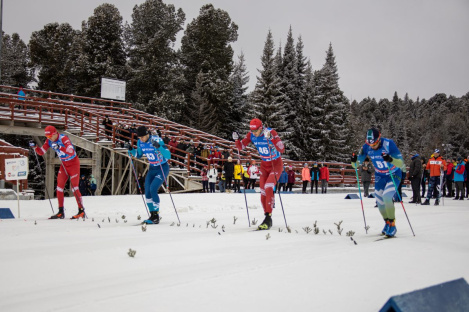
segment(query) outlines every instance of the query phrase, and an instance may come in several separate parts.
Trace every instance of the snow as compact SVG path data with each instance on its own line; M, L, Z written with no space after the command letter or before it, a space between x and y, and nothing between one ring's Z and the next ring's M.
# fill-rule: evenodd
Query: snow
M413 236L400 204L396 204L397 238L378 241L383 224L373 199L364 199L366 221L370 228L366 235L360 200L344 200L345 194L282 194L286 218L293 233L286 232L278 194L273 215L274 225L270 231L253 232L254 226L248 227L244 194L172 194L182 225L170 225L177 220L169 195L162 193L162 224L149 226L143 233L136 216L147 216L141 196L106 196L84 197L89 220L46 220L52 213L49 201L21 201L21 219L0 220L1 254L0 311L294 311L378 311L390 297L462 277L469 281L467 259L469 252L469 211L468 202L445 199L443 206L421 206L404 204L416 236ZM246 194L251 219L262 220L264 215L260 205L260 194ZM66 217L76 213L76 203L73 198L66 198ZM316 219L321 232L317 235L303 231L303 227L312 227ZM16 216L16 201L0 201L0 207L9 207ZM216 218L218 228L207 227L206 221ZM343 233L339 235L334 224L342 220ZM353 230L356 244L344 234ZM129 248L137 251L134 259L127 255ZM239 217L234 226L233 216ZM126 216L127 223L123 222L122 215Z

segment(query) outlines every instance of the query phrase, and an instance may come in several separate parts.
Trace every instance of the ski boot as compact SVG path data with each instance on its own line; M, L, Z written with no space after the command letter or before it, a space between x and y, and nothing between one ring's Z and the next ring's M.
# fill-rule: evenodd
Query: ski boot
M76 215L72 216L71 220L72 219L76 219L83 218L84 220L85 216L84 208L79 208L78 213Z
M434 205L437 206L439 205L439 199L438 197L435 201Z
M385 219L385 225L381 233L382 235L386 235L387 231L389 230L390 224L391 222L387 219Z
M151 211L151 213L149 219L145 220L144 223L149 224L159 224L160 220L159 213L159 211Z
M389 228L385 235L389 238L394 237L397 231L395 224L395 220L390 220L389 223L390 221L389 225Z
M64 209L63 207L59 207L59 209L58 213L50 217L49 219L64 219L65 215L64 214Z
M429 199L426 199L424 203L421 204L423 205L430 205Z
M271 213L265 213L265 218L263 222L258 226L258 230L269 230L272 226L272 222Z

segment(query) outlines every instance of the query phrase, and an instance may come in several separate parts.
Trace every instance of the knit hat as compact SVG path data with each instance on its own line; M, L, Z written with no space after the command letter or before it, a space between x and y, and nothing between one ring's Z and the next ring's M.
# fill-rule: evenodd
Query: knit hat
M250 130L254 131L259 129L262 125L262 123L260 119L255 118L251 120L250 125Z
M416 155L417 155L417 152L416 151L412 151L410 154L411 156Z
M366 144L370 145L371 146L376 145L379 140L381 136L380 131L375 128L371 128L367 131L366 140Z
M144 126L139 126L137 129L137 135L138 137L142 137L148 134L148 131L146 127Z
M57 131L55 127L50 125L45 128L45 135L46 137L50 137L54 135L55 134L57 134Z
M228 157L228 161L232 161L232 157L230 157L232 156Z
M435 149L434 153L440 153L439 149Z

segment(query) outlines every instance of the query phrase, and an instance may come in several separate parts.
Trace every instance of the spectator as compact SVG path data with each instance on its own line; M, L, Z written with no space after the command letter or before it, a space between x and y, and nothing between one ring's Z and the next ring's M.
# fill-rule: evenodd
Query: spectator
M292 192L292 188L295 183L295 172L293 170L292 166L290 166L288 171L287 173L288 177L287 182L287 189L285 190Z
M220 173L219 176L219 183L218 181L219 190L222 194L223 193L226 191L226 182L225 175L222 173Z
M372 176L373 168L370 162L368 156L364 161L362 165L360 166L361 180L362 183L364 188L364 197L369 197L369 188L372 180Z
M453 195L452 184L454 177L454 159L448 158L447 161L447 169L445 172L445 186L443 190L443 196L446 197L452 197Z
M429 172L426 168L426 162L425 158L422 157L421 159L422 163L421 183L422 189L422 193L420 198L424 198L425 197L426 189L426 184L429 179Z
M467 168L468 160L468 159L464 159L465 165L464 180L466 192L466 198L468 198L469 192L469 185L468 176L469 176ZM469 156L467 157L469 158Z
M94 196L97 188L97 184L96 180L93 175L90 175L89 180L89 187L91 196Z
M305 194L306 194L307 187L308 185L309 180L310 182L311 176L310 169L308 168L308 164L306 163L304 163L304 166L302 170L302 184L303 182L302 193Z
M207 159L207 164L208 162L208 158L210 153L209 149L207 149L205 145L201 143L200 144L198 144L202 146L201 157Z
M252 158L251 163L248 169L249 173L249 183L248 190L249 188L253 189L255 188L256 182L259 176L259 168L256 163L256 160Z
M288 181L288 174L287 174L285 166L284 166L283 170L278 180L278 185L277 190L279 194L280 192L281 191L285 191L286 189L286 185Z
M17 93L18 97L18 100L23 100L24 102L26 94L25 93L23 89L23 86L21 85L20 84L19 89Z
M410 180L413 193L412 201L408 202L410 203L414 203L421 204L420 191L420 187L421 179L422 172L421 159L419 155L415 150L411 154L411 163L409 169L409 180Z
M82 196L88 196L88 188L89 190L88 182L85 175L81 175L81 178L79 182L79 189Z
M457 164L454 173L454 179L456 191L456 196L453 200L464 200L465 195L464 192L464 186L465 174L467 170L465 168L466 163L464 162L463 161L461 157L458 157L457 162Z
M201 172L202 184L203 189L203 193L209 192L209 182L207 166L204 166ZM216 179L215 180L216 182Z
M202 167L203 161L201 158L202 153L203 149L203 147L201 143L196 143L194 154L194 159L196 162L196 167L199 169L203 168Z
M179 142L177 145L176 155L178 156L177 159L180 162L179 167L181 170L184 166L183 165L185 161L185 152L187 147L182 138Z
M440 171L446 171L447 167L446 161L441 157L438 149L436 149L432 158L430 158L428 162L426 167L430 172L430 181L426 199L422 205L429 205L433 194L436 198L435 205L439 205L440 191L439 187L440 187Z
M317 162L315 162L312 167L311 170L311 195L313 192L313 186L315 187L316 195L318 192L318 185L320 177L320 170L318 166Z
M221 155L224 156L224 159L229 159L227 158L231 156L231 155L229 150L227 149L223 149L225 150L221 151Z
M177 148L178 142L177 144L176 137L172 137L171 141L169 143L169 148L172 155L174 155L176 151L175 148Z
M320 173L321 187L321 193L327 193L327 189L329 180L329 171L328 167L325 166L324 163L321 163Z
M134 122L131 127L130 125L129 129L128 127L130 141L133 147L135 141L137 137L136 135L137 131L136 125Z
M210 193L215 193L215 185L217 181L218 173L216 168L211 164L209 164L208 167L207 176L208 174L208 181L209 185Z
M226 180L226 190L227 192L231 192L232 190L232 182L234 174L234 165L232 161L232 157L229 157L228 160L223 166L224 175Z
M169 135L165 132L164 138L163 139L163 143L164 141L165 145L169 145L170 139L168 136Z
M102 122L103 127L104 125L105 130L105 134L107 139L109 140L112 136L113 132L112 134L113 123L111 119L110 119L108 115L105 115L105 117L103 121Z
M234 192L237 193L235 192L241 193L240 187L241 181L241 179L244 173L244 170L239 159L237 162L235 166L234 164Z
M251 163L247 162L246 163L243 167L244 172L243 175L243 181L244 187L245 189L249 187L249 178L250 178L249 174L248 169Z

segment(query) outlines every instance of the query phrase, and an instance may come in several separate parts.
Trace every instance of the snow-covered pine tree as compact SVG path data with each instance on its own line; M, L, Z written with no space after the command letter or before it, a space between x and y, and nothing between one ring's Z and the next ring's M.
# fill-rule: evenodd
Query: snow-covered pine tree
M184 93L188 104L185 114L186 123L200 129L204 126L195 122L193 113L200 110L199 103L191 96L196 89L197 80L203 79L199 82L203 90L203 98L209 102L211 110L215 110L217 116L216 125L210 129L219 129L220 133L213 133L227 138L232 136L224 127L230 112L231 108L228 104L232 92L228 81L233 68L233 50L230 43L236 41L238 36L237 32L238 26L233 22L226 11L214 8L213 4L208 4L201 7L199 14L192 22L188 24L181 42L181 49L180 53L181 61L184 67L184 75L186 82Z
M344 161L349 156L350 150L348 139L348 119L349 105L348 100L340 89L338 83L339 77L337 71L337 67L331 43L326 53L326 61L319 74L318 81L318 85L316 97L319 105L323 107L323 126L321 130L321 137L322 159L329 161Z
M124 50L122 17L117 9L114 5L105 3L99 6L94 10L94 14L87 21L82 24L82 32L81 32L83 43L80 50L80 67L76 68L77 78L77 94L93 97L100 97L101 85L101 78L105 78L124 79L126 75L126 55Z
M13 33L11 37L7 34L3 33L2 52L2 60L1 65L2 67L0 80L2 84L17 86L21 85L26 87L33 79L31 71L28 64L29 62L29 52L26 45L17 33Z
M72 60L72 43L79 32L75 30L67 23L60 24L56 23L51 23L44 26L42 30L33 32L29 42L29 48L32 67L36 71L38 79L38 89L62 93L74 93L75 88L73 76L70 66L63 66Z
M231 113L227 122L226 128L230 131L235 131L235 130L244 132L247 124L249 124L248 110L250 109L248 102L248 97L246 93L247 89L247 84L249 80L248 72L245 63L244 53L242 52L238 57L238 61L234 64L233 72L230 77L230 82L232 86Z
M283 76L281 80L281 90L285 97L285 102L284 106L285 110L285 114L284 118L286 123L286 128L280 130L283 130L284 135L282 139L283 140L288 151L288 156L294 160L298 160L301 152L300 148L294 144L294 137L299 134L295 130L295 120L298 116L300 112L299 103L299 90L297 89L298 85L298 71L297 56L291 26L288 33L283 56Z
M286 128L284 117L284 104L285 98L281 91L280 81L277 75L277 68L274 56L274 46L272 32L269 29L265 43L261 59L262 69L258 70L260 74L257 78L257 82L254 90L251 96L253 111L252 117L260 119L267 126L275 129L282 138L283 134L280 130Z
M174 5L164 3L160 0L148 0L141 4L134 6L131 24L125 26L124 36L128 55L128 73L127 96L129 100L135 103L140 107L150 113L154 113L174 121L181 121L182 113L185 107L185 98L181 91L185 82L174 46L177 34L182 30L185 19L185 15L181 8L176 10Z

